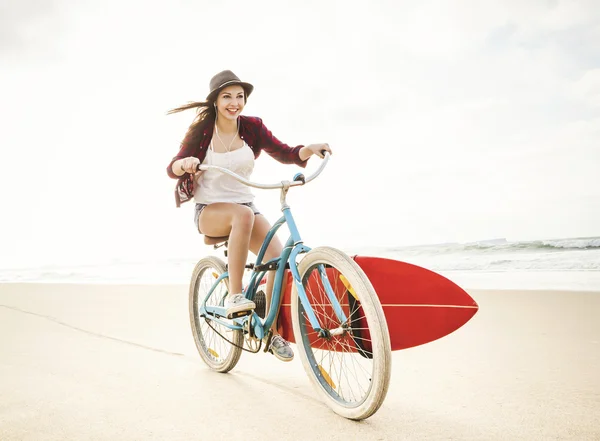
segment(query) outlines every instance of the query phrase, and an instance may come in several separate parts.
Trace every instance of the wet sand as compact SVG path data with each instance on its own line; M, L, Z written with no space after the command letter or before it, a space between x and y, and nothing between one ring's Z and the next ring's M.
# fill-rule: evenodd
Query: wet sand
M392 380L385 404L371 419L356 423L335 415L318 399L298 360L285 364L266 354L243 354L238 366L228 375L211 372L198 357L188 325L186 286L0 284L0 440L216 440L243 437L271 439L386 440L568 440L600 440L600 293L544 291L469 291L480 305L480 312L464 327L442 339L416 348L394 352Z

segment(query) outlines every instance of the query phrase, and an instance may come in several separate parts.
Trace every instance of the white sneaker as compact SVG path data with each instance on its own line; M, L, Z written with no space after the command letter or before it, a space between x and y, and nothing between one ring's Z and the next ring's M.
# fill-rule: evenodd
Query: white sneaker
M253 310L256 306L254 302L248 299L242 294L235 294L228 296L225 305L227 318L231 318L237 315L245 315L239 313Z

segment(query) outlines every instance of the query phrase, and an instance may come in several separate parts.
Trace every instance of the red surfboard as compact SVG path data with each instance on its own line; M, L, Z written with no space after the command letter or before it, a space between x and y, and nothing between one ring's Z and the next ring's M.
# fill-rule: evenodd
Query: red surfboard
M469 321L478 310L478 305L462 288L446 278L434 272L415 265L395 260L375 257L353 256L355 260L370 280L378 296L386 318L390 336L392 350L400 350L424 344L441 338L455 331ZM278 322L279 331L286 340L294 342L291 312L292 276L288 273L286 287ZM333 290L344 289L343 284L333 284ZM350 302L354 301L351 296L347 296ZM362 348L369 352L371 348ZM336 280L334 276L329 280ZM358 321L365 318L358 317Z

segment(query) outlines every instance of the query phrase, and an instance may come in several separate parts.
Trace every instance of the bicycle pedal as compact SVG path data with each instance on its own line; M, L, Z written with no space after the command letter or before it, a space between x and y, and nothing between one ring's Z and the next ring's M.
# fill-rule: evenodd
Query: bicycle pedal
M228 319L234 319L251 315L253 310L247 310L243 311L240 311L229 314L225 317Z

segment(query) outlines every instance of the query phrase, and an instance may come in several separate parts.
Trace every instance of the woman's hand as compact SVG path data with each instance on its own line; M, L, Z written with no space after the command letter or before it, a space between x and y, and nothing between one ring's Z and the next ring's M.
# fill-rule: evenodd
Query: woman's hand
M314 153L321 158L325 157L321 152L324 150L332 154L332 150L327 143L321 143L319 144L313 144L305 146L300 150L299 154L302 161L306 160L311 157Z
M188 157L175 161L173 164L173 171L176 175L181 176L185 173L195 174L197 171L197 167L200 163L199 159L195 157Z

